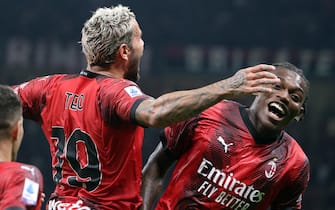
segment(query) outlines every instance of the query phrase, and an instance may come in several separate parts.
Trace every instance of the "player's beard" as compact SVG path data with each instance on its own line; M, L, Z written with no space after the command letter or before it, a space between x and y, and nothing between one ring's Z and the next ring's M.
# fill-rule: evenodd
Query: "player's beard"
M11 161L16 161L17 157L17 153L15 148L13 146L12 150L12 154Z
M134 82L137 82L140 78L139 71L140 73L140 58L133 58L130 62L128 68L128 70L125 75L125 78Z

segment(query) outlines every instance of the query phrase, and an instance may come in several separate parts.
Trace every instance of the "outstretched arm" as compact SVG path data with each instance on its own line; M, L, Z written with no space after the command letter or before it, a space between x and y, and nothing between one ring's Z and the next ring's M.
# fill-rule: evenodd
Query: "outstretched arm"
M237 72L231 77L197 89L182 91L177 91L163 95L154 100L145 100L137 107L135 115L137 122L145 126L160 127L164 127L190 118L198 114L209 107L224 99L232 98L264 92L271 92L271 89L269 85L274 84L279 82L279 80L275 74L271 73L275 68L270 65L261 64L259 65L242 69Z
M143 175L141 190L141 194L143 198L143 203L142 210L149 210L153 208L154 203L159 197L163 189L164 179L167 171L172 165L174 161L169 158L165 152L163 148L162 143L159 143L154 152L150 156L142 171Z

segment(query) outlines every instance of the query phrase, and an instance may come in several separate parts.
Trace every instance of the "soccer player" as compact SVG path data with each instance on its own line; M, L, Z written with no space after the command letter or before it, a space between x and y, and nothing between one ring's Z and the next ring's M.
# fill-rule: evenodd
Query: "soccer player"
M196 117L169 127L165 128L161 136L161 142L150 157L143 170L143 178L142 193L144 201L144 209L151 209L164 189L164 176L171 165L176 162L167 186L156 206L155 210L174 210L197 209L205 210L234 209L243 210L247 209L260 210L272 210L301 209L301 199L309 180L310 172L309 161L302 149L294 138L283 130L292 120L301 121L305 111L305 104L309 90L309 83L304 76L302 70L289 63L278 63L274 72L281 80L276 84L272 85L272 92L257 94L250 107L230 100L224 100L204 111Z
M143 93L136 83L139 78L139 68L144 46L142 38L142 32L133 12L127 7L120 5L109 8L98 8L83 26L81 43L83 52L87 61L87 68L78 74L58 74L37 78L14 87L21 98L23 107L24 117L36 121L40 124L49 143L52 159L53 177L56 187L48 203L48 209L64 208L109 209L138 209L142 203L140 192L140 187L142 180L142 145L144 130L146 126L163 127L190 118L212 105L227 97L249 93L268 92L272 90L265 85L279 82L277 76L272 73L274 66L264 64L242 69L231 77L198 89L169 93L155 99Z
M43 180L42 175L38 168L32 165L17 162L13 162L16 160L17 153L21 144L24 131L23 130L23 125L22 110L19 98L9 86L0 85L0 177L1 175L0 184L0 210L24 210L28 209L35 210L33 209L40 210L42 202L44 198L43 189Z

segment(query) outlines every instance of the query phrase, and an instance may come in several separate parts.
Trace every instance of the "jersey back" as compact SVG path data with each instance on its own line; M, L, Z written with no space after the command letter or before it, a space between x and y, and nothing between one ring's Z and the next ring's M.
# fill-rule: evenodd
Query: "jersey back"
M135 209L141 204L141 198L139 194L141 179L141 172L142 158L141 154L144 129L136 124L134 117L135 110L138 104L149 96L143 94L137 85L129 80L113 78L96 74L88 71L82 71L80 75L55 75L34 79L15 88L22 100L24 117L32 119L40 123L46 137L49 142L52 157L53 177L56 184L55 194L59 196L72 196L82 198L96 204L104 206L104 209Z

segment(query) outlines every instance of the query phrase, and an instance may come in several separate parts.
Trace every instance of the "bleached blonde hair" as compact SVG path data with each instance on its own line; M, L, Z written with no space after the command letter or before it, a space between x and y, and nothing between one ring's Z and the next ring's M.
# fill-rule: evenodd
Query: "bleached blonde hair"
M110 7L98 8L93 14L85 23L83 27L81 32L82 36L81 40L82 50L85 55L89 65L104 65L113 63L115 59L115 55L118 48L122 43L126 44L131 48L131 42L133 34L132 21L136 18L134 13L126 6L119 5L114 7Z

